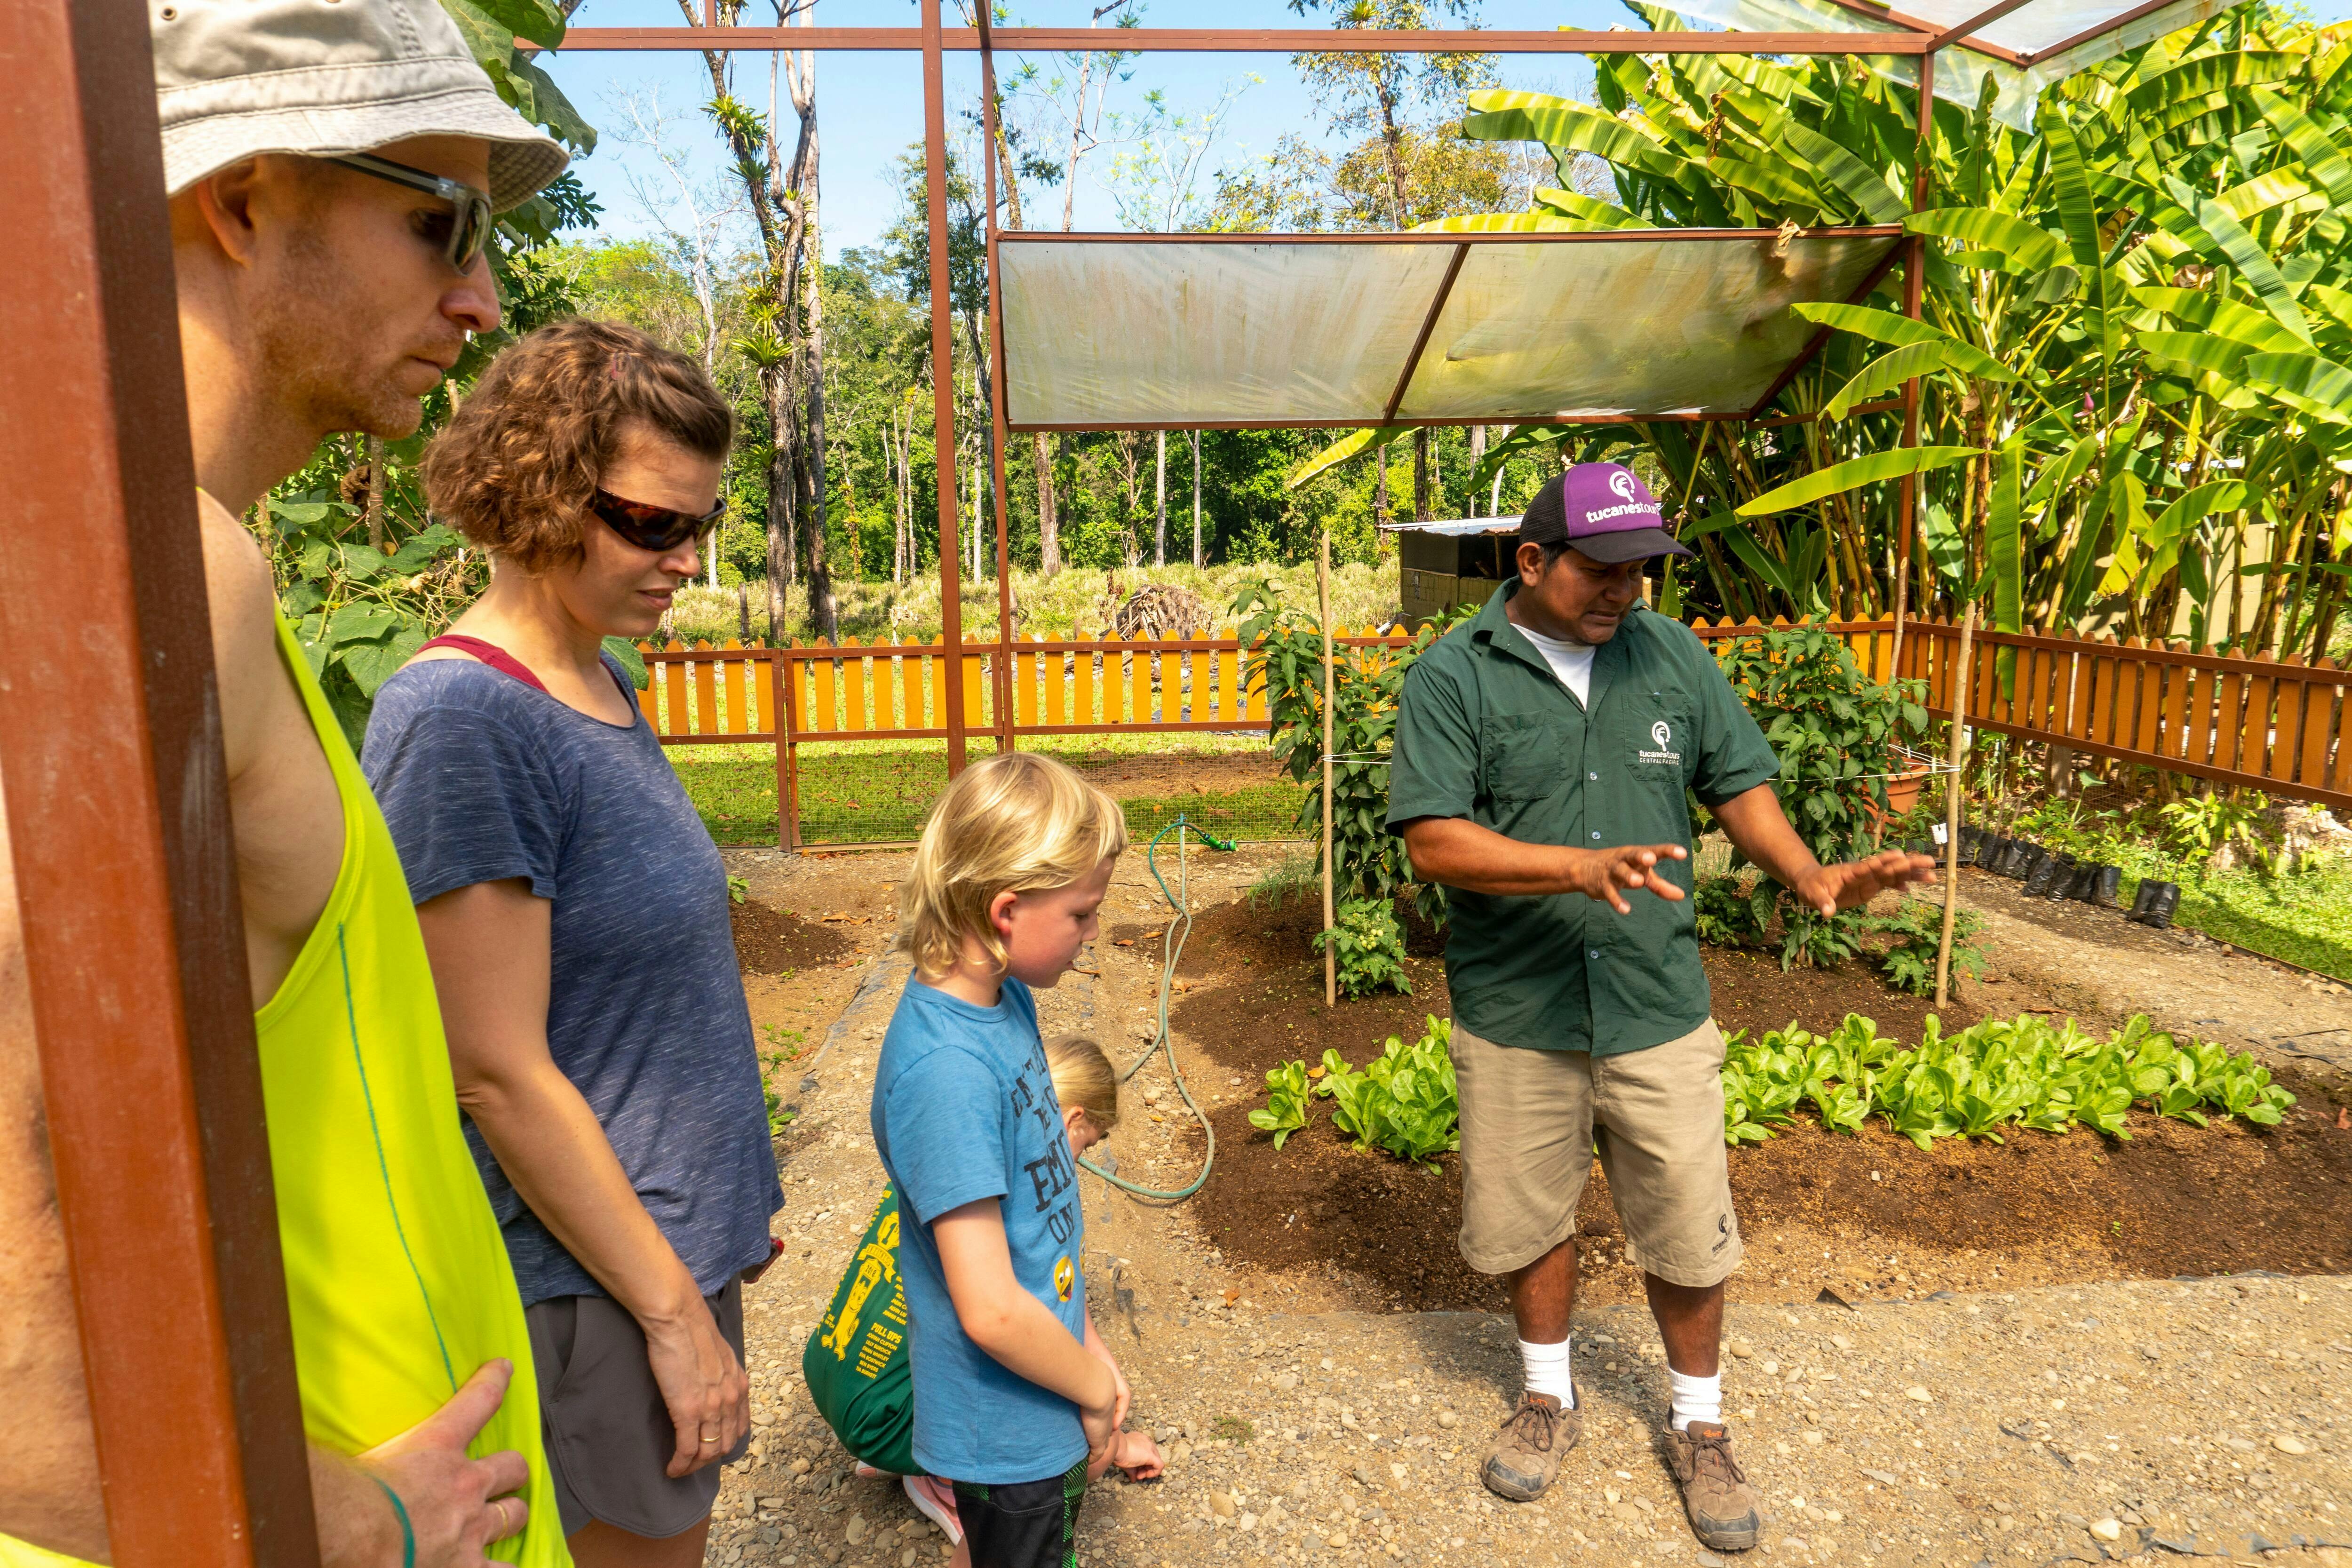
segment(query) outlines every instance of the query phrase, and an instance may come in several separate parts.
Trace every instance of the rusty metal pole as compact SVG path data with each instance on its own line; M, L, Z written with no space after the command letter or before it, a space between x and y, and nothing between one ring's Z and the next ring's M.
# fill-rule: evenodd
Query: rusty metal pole
M1890 680L1900 679L1919 479L1916 472L1904 476L1901 483L1898 557L1895 574L1894 630L1890 659ZM1915 213L1925 210L1932 184L1934 54L1921 56L1912 208ZM1915 234L1909 237L1905 286L1905 313L1915 321L1923 315L1925 237ZM1919 379L1914 376L1904 384L1904 447L1914 448L1919 444Z
M240 918L181 359L145 8L128 0L17 0L0 32L0 192L18 241L41 261L0 277L0 308L14 338L0 363L0 462L9 476L10 521L0 531L0 571L15 587L0 596L0 747L33 1027L113 1562L122 1567L310 1568L317 1550ZM27 586L50 578L59 559L77 563L73 635L58 637L55 604Z
M1324 974L1327 1009L1336 1006L1336 943L1332 932L1335 916L1334 902L1334 652L1330 595L1330 542L1328 524L1321 531L1318 574L1320 623L1323 641L1322 768L1321 819L1322 859L1321 889L1324 939Z
M1946 879L1936 973L1936 1004L1939 1009L1948 1004L1949 962L1956 921L1962 796L1961 769L1964 762L1973 637L1977 622L1977 607L1972 599L1966 608L1960 630L1958 661L1953 679L1951 732L1948 752L1950 772L1948 776L1947 810Z
M952 307L946 189L943 67L940 0L922 0L921 23L932 362L935 411L934 437L942 623L942 679L940 688L950 778L961 772L967 762L959 559L961 545L955 455Z
M1017 672L1012 647L1014 637L1009 552L1005 463L1009 392L1006 386L997 217L997 161L998 110L986 0L977 7L982 47L980 53L983 114L985 295L991 368L991 471L996 552L999 627L995 699L998 708L996 730L999 752L1014 750L1014 693ZM1014 177L1010 169L1003 172L1008 182Z

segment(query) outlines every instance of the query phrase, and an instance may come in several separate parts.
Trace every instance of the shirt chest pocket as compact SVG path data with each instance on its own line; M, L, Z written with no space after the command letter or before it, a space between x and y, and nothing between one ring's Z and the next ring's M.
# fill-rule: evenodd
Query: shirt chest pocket
M1560 787L1565 778L1564 751L1557 717L1549 714L1492 715L1482 728L1480 766L1482 793L1496 802L1523 802L1546 798Z
M1695 773L1698 738L1690 706L1677 692L1670 691L1643 692L1632 706L1625 763L1628 773L1638 781L1680 791Z

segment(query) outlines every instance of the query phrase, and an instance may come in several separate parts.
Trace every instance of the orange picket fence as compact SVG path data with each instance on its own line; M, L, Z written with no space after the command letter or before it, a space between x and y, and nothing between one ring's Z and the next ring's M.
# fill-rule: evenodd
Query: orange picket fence
M961 681L964 735L1009 746L1026 735L1265 731L1270 726L1260 669L1230 630L1169 639L1092 637L964 644L957 673L942 640L796 645L782 648L641 644L650 679L640 704L666 745L776 742L782 842L799 843L794 754L803 743L948 738L948 679ZM2345 743L2352 672L2333 663L2226 657L2179 647L2048 634L1978 633L1966 710L1974 727L2280 795L2352 810L2352 748ZM1900 650L1901 674L1926 681L1929 706L1940 717L1949 715L1959 630L1946 621L1909 621ZM1895 673L1893 620L1828 623L1874 679ZM1749 621L1696 622L1692 629L1710 642L1789 626ZM1340 627L1342 647L1402 649L1407 633ZM1009 711L1000 700L996 660L1008 656Z
M640 644L651 680L639 698L648 721L667 745L776 741L779 710L790 742L946 737L949 656L942 638L866 644L796 643L785 648ZM1011 723L1003 724L994 676L1000 644L965 643L961 656L964 731L973 736L1267 730L1270 722L1261 678L1249 651L1230 632L1171 639L1080 638L1016 641L1011 647ZM1341 647L1403 647L1406 633L1340 627Z
M2075 637L2042 633L1979 633L1965 707L1977 727L2280 796L2313 801L2340 812L2352 807L2352 746L2346 743L2352 671L2326 659L2226 657L2172 645ZM1903 673L1927 680L1931 707L1948 713L1958 663L1958 629L1947 622L1920 622L1906 630Z

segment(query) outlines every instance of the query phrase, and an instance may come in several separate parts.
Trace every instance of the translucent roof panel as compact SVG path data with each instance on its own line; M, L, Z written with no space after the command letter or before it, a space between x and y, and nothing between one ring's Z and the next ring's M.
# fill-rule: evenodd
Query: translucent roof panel
M1876 237L1798 237L1782 247L1769 232L1738 240L1680 240L1651 230L1613 243L1485 245L1467 254L1396 415L1399 421L1454 418L1746 413L1802 351L1817 329L1788 309L1798 302L1847 300L1895 242Z
M2028 4L1976 29L1971 39L1998 52L1988 55L1956 46L1938 52L1935 77L1937 97L1953 102L1977 103L1988 79L1996 83L1993 117L2020 129L2031 130L2040 92L2069 75L2217 14L2228 0L2176 0L2151 7L2134 0L2028 0ZM1994 0L1901 0L1890 9L1862 0L1681 0L1661 26L1693 18L1738 31L1944 31L1992 10ZM1919 79L1916 57L1856 56L1874 73L1912 85Z
M1449 262L1452 247L1412 243L1334 244L1171 242L1150 236L1118 235L1001 243L1009 418L1015 424L1103 428L1148 424L1341 423L1381 413L1393 391Z
M1005 235L1000 237L1008 420L1014 428L1370 424L1746 414L1803 353L1815 330L1788 309L1796 302L1852 299L1898 242L1893 231L1845 230L1781 238L1772 231L1617 231L1564 234L1202 237Z

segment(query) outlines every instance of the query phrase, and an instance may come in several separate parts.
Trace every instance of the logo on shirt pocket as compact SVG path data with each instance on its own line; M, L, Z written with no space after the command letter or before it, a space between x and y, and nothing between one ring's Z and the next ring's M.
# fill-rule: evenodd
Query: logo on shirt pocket
M1681 752L1671 746L1674 739L1671 724L1662 718L1651 726L1650 734L1656 749L1638 751L1637 755L1640 761L1649 764L1679 766L1682 760Z
M1076 1279L1075 1271L1071 1259L1066 1254L1056 1259L1054 1270L1054 1282L1059 1300L1066 1302L1070 1301Z

